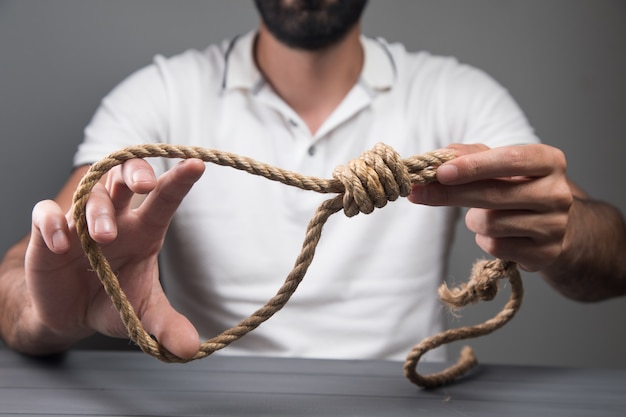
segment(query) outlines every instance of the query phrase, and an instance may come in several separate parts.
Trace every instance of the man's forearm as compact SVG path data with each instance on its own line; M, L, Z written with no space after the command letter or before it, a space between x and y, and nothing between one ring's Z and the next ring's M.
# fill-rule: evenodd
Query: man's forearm
M556 262L542 272L546 280L563 295L579 301L598 301L613 297L626 295L626 228L623 217L616 208L606 203L585 198L575 198L571 210L562 253Z

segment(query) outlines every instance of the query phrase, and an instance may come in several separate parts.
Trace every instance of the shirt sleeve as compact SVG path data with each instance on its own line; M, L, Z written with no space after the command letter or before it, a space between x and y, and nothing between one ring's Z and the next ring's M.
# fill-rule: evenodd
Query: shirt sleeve
M155 63L132 74L113 89L102 101L84 132L84 140L79 146L74 158L74 166L89 164L97 161L109 154L124 147L146 143L164 142L168 134L168 107L167 90L159 66Z
M440 87L443 93L440 97L440 131L445 133L448 143L482 143L492 147L533 143L540 142L523 111L508 91L493 78L483 71L468 65L452 62L456 65L450 65L443 71L439 79Z

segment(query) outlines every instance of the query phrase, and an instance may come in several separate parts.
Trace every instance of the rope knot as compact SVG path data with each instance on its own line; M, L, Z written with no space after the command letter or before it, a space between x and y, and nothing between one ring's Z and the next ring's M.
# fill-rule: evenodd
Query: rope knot
M369 214L376 208L384 207L388 201L394 201L399 197L408 196L411 190L411 180L409 171L397 152L392 148L382 143L378 143L370 150L363 153L356 159L349 161L347 165L336 167L333 173L333 177L341 182L345 189L343 196L343 208L346 216L352 217L361 212Z
M439 290L439 295L441 299L452 308L460 308L469 304L481 301L490 301L497 295L499 280L510 275L515 264L509 261L505 261L497 259L489 261L485 260L478 261L473 265L471 276L469 281L454 289L450 289L446 285L442 285Z

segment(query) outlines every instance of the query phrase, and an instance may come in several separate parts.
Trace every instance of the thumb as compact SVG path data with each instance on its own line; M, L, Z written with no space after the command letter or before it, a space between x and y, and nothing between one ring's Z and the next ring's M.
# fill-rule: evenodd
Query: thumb
M199 351L200 345L200 337L198 332L193 324L186 317L175 310L163 294L158 301L146 310L141 320L143 325L147 332L154 336L160 344L173 354L184 359L192 359L195 354Z

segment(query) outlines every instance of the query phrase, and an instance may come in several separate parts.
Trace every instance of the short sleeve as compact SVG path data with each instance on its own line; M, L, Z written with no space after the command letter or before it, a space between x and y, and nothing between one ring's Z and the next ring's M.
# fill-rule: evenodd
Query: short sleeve
M168 134L168 103L166 87L157 62L163 58L157 57L155 63L132 74L113 89L102 101L85 130L84 140L80 145L74 157L74 165L78 166L92 163L123 147L145 143L163 142Z

